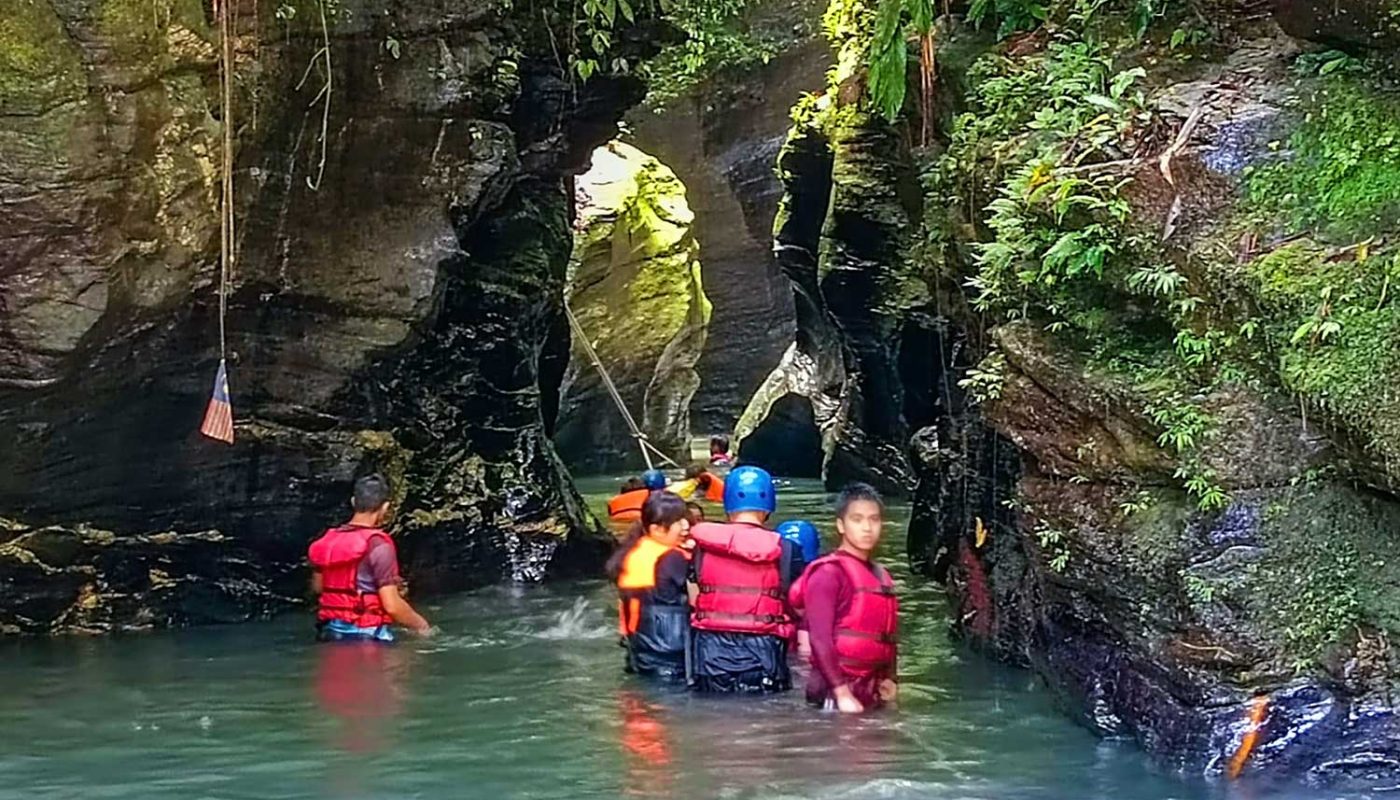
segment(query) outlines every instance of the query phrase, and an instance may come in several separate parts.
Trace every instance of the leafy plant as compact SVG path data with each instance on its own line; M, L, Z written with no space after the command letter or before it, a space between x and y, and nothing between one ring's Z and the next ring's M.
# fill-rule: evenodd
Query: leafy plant
M1066 536L1064 532L1041 523L1034 531L1041 549L1047 556L1047 563L1053 572L1062 573L1067 567L1070 561L1070 550L1065 542Z
M1326 647L1351 631L1360 619L1362 611L1358 574L1361 558L1354 545L1342 542L1331 542L1326 550L1311 548L1313 552L1298 555L1298 563L1312 564L1305 572L1293 567L1291 585L1284 587L1281 596L1284 607L1277 609L1280 617L1286 621L1284 632L1295 658L1293 666L1297 669L1306 668Z
M920 102L921 142L925 147L931 143L935 73L935 54L934 37L936 13L933 0L879 0L875 15L874 29L870 44L869 63L870 98L877 111L890 121L895 120L904 107L908 83L907 70L909 62L907 40L914 37L919 43Z
M1342 51L1334 50L1328 50L1317 53L1306 53L1300 56L1294 63L1294 68L1298 73L1325 76L1340 72L1363 72L1366 66L1358 59Z
M1218 511L1226 507L1230 501L1229 496L1216 480L1215 472L1207 468L1200 468L1190 462L1177 467L1174 477L1184 481L1184 485L1189 494L1196 500L1198 509L1204 512Z
M664 48L660 54L643 64L640 70L649 85L648 104L655 109L660 109L724 69L743 69L759 63L765 63L780 51L786 42L772 34L756 33L745 24L745 15L753 0L667 0L662 8L663 18L677 29L684 37L680 43Z
M1215 593L1215 586L1201 577L1182 570L1179 575L1188 598L1194 603L1201 605L1207 605L1214 601Z
M974 403L981 403L1000 398L1005 379L1006 361L1001 352L993 352L976 365L968 370L966 376L958 382L959 386L967 390Z
M945 182L967 186L976 175L1002 171L993 199L985 208L993 240L980 245L977 274L969 281L978 309L1016 314L1032 304L1052 312L1054 325L1094 324L1105 290L1127 285L1124 278L1144 243L1135 236L1124 236L1131 210L1121 191L1127 181L1108 170L1095 169L1095 162L1120 157L1122 137L1140 118L1144 101L1134 86L1144 73L1137 69L1116 73L1104 47L1083 42L1053 42L1041 58L1018 61L994 57L974 67L973 111L958 118L953 133L954 145L942 168ZM987 160L1004 166L987 170Z
M1131 517L1142 513L1150 509L1154 503L1154 498L1150 493L1144 490L1139 490L1130 498L1120 503L1118 508L1120 513L1125 517Z
M997 34L999 38L1005 38L1017 32L1032 30L1037 27L1049 17L1050 9L1046 3L1035 0L974 0L969 7L967 17L977 28L991 20L996 20L998 24Z

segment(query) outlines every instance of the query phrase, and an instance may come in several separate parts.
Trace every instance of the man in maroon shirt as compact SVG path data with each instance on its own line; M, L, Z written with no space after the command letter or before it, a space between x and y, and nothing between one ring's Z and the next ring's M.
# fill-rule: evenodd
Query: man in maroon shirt
M861 482L848 485L838 496L836 525L842 539L838 551L813 563L801 580L800 598L810 634L812 667L805 690L809 703L847 713L859 713L893 701L897 692L894 636L897 616L893 585L887 572L870 558L881 540L884 504L877 490Z
M374 473L355 481L351 499L353 515L346 524L329 530L312 545L309 553L314 571L311 582L312 592L319 595L318 638L329 640L365 639L394 641L389 622L397 623L422 636L431 636L434 630L403 596L396 549L388 532L383 529L390 515L391 487L383 476Z

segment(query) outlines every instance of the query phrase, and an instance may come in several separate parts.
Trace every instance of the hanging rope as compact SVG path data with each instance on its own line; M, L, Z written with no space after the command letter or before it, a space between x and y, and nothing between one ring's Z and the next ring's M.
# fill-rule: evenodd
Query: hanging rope
M228 286L234 258L235 227L234 204L233 109L232 97L233 89L234 51L231 20L231 5L234 0L214 0L214 9L217 17L221 42L220 74L221 82L221 109L223 129L222 149L220 279L219 286L219 343L221 364L226 359L227 351L226 323Z
M664 463L674 467L681 467L675 461L651 444L645 433L639 427L628 409L617 388L592 345L589 338L566 301L563 306L574 335L575 340L581 343L587 356L597 370L605 387L638 444L648 469L654 469L653 454Z

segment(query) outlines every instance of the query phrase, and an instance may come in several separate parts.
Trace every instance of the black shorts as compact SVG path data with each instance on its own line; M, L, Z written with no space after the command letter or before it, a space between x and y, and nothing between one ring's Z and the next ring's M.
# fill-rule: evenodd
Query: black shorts
M788 665L786 640L768 635L694 631L692 666L690 685L694 691L720 693L769 693L785 691L791 688L791 675Z

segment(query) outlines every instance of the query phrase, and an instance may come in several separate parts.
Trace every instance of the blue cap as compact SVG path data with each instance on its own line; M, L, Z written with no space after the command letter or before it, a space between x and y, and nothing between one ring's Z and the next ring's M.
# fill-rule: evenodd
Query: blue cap
M811 523L805 520L792 520L783 523L777 527L776 531L781 537L794 543L799 549L804 562L810 563L816 560L820 555L820 535L816 527Z
M768 472L760 468L751 466L742 466L731 471L725 480L723 503L726 514L732 514L745 511L759 511L771 514L776 508L776 491L772 478Z
M653 491L665 489L668 484L667 478L663 472L657 469L649 469L642 474L641 478L645 488Z

